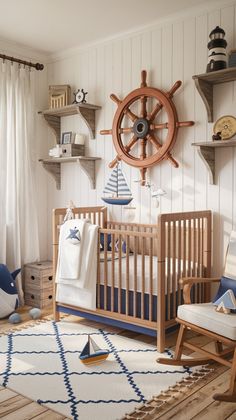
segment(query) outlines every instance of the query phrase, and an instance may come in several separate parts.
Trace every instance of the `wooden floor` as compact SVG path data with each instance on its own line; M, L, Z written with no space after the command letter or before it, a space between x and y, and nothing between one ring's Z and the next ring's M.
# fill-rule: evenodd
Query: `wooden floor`
M184 389L181 393L175 393L171 398L168 396L162 399L166 399L166 403L153 414L146 416L144 420L153 420L157 419L164 420L188 420L192 419L197 420L236 420L236 403L213 402L212 395L216 392L224 392L227 390L229 381L229 373L226 367L214 364L212 372L202 379L192 387ZM0 418L6 420L67 420L67 418L44 407L8 389L0 387ZM146 342L154 344L157 342L153 338L146 336L112 327L112 331L117 330L117 333ZM191 337L191 341L206 346L211 346L207 339L203 339L199 336ZM27 306L21 310L21 314L23 321L23 325L27 325L29 319ZM4 320L0 320L0 333L9 330L9 323ZM174 348L176 338L176 334L173 334L168 337L168 348ZM91 326L92 322L73 317L75 322L80 322ZM132 415L132 418L141 419L142 415L141 413ZM44 310L43 315L49 315ZM93 419L96 420L107 420L105 419Z

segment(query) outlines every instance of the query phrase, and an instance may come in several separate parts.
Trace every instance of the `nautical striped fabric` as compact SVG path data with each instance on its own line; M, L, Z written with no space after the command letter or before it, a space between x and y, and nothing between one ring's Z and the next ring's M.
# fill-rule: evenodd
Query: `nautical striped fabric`
M103 193L113 193L118 195L119 196L124 196L131 195L131 191L128 186L123 173L122 172L120 167L118 164L113 170L105 187L103 191Z

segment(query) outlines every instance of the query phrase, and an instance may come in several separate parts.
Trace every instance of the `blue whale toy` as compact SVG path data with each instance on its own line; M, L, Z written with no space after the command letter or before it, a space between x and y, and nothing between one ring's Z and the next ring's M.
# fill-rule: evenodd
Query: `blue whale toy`
M0 318L5 318L17 309L19 305L19 300L15 281L16 277L21 270L22 269L18 269L11 273L9 271L6 265L0 263Z

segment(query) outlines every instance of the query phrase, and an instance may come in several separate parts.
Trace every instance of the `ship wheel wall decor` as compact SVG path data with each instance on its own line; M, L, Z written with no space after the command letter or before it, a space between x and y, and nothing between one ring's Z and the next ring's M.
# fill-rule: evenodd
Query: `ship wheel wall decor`
M173 158L170 152L174 145L176 140L179 127L185 127L193 125L194 121L189 121L179 122L175 105L172 100L174 94L183 83L178 80L168 92L152 87L148 87L146 81L147 74L144 69L141 73L141 83L140 87L132 91L121 101L114 93L109 96L117 105L117 109L114 116L112 127L110 130L101 130L99 134L106 135L112 135L113 142L117 153L116 158L108 165L111 169L121 160L132 166L139 168L141 173L141 185L145 185L146 169L166 159L176 168L179 166L178 162ZM167 130L166 138L161 140L158 130L163 130ZM164 111L167 122L157 121L160 116L164 118L161 112Z

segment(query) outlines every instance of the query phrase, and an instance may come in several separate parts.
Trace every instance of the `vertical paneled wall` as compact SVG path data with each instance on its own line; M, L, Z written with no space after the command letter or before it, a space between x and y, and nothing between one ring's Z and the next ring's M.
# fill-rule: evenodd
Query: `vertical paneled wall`
M191 143L201 141L211 141L213 125L208 123L205 108L192 79L193 74L205 73L207 61L207 45L209 32L217 25L224 27L229 50L235 47L235 13L236 1L231 4L206 11L202 10L182 19L178 19L149 27L145 30L76 51L68 58L58 59L48 65L49 84L70 84L73 92L82 87L88 92L87 101L102 106L101 110L96 113L96 139L90 139L85 125L75 116L62 119L62 130L86 133L86 154L103 158L96 165L96 190L91 190L88 179L78 164L62 164L62 191L56 190L54 181L48 176L49 187L48 191L49 211L54 207L65 206L71 198L77 206L101 205L102 190L106 179L109 175L108 163L115 157L111 136L101 136L98 131L111 128L116 106L109 97L112 92L122 98L140 85L140 71L145 68L148 72L148 84L168 91L178 78L183 81L183 85L178 91L174 98L180 120L195 120L195 126L180 129L173 153L174 158L180 163L177 170L166 161L153 167L148 173L148 177L155 186L163 188L167 193L161 200L158 209L147 187L141 187L136 181L139 177L139 171L122 163L123 168L133 193L136 210L127 210L120 207L110 207L110 216L115 219L155 222L159 213L207 209L212 209L214 213L214 272L219 273L222 268L228 234L236 225L235 195L236 191L236 165L234 148L222 148L216 151L216 185L209 185L206 168ZM216 86L214 90L214 120L223 115L230 114L235 115L235 82ZM48 145L53 144L53 135L49 133Z

